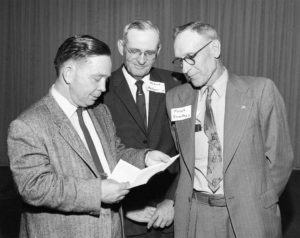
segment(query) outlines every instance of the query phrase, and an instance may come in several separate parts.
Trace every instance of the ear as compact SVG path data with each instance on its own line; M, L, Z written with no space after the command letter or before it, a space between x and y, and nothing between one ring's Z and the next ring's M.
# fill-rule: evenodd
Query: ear
M66 84L70 84L72 82L73 66L72 64L66 64L62 67L62 71L61 71L63 79Z
M158 56L162 47L160 43L159 43L157 52L157 56Z
M125 44L123 40L118 40L117 44L119 53L123 56L124 54L124 44Z
M219 58L221 54L221 46L220 41L216 39L217 40L215 40L210 44L212 44L211 47L213 55L215 58Z

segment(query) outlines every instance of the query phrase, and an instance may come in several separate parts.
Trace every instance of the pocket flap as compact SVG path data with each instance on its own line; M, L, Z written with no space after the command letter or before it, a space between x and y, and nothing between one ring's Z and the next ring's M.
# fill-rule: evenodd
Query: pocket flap
M273 189L267 191L261 195L261 200L264 208L268 208L272 206L274 204L278 203L279 199L277 195Z

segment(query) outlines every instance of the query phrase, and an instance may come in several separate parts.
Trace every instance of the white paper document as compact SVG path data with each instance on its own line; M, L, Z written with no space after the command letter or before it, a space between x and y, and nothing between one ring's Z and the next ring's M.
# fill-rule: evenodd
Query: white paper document
M130 188L136 187L141 185L146 184L151 177L159 172L163 171L173 163L179 156L180 155L175 155L177 156L171 157L169 162L165 163L161 163L142 169L140 169L121 159L116 166L111 174L108 178L111 179L115 180L118 182L129 182L130 184Z

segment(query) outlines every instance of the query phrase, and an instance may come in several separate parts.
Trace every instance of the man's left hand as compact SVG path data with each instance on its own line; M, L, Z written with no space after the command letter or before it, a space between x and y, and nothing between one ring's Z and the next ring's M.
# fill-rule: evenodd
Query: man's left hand
M145 161L146 166L151 166L155 165L159 163L166 163L170 161L170 157L166 154L160 151L156 150L151 150L153 151L149 151L146 156Z
M153 215L156 209L155 207L145 206L147 207L145 207L141 209L129 211L126 212L125 216L130 219L134 221L144 223L148 223Z
M174 209L173 205L174 203L173 201L169 199L165 199L165 200L158 204L155 212L151 218L147 225L148 230L149 229L153 226L155 228L163 228L170 225L173 221L174 217Z

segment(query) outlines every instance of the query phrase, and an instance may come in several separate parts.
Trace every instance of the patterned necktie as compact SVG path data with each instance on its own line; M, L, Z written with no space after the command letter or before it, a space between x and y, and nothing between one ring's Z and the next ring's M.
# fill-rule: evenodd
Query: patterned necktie
M136 97L136 103L140 114L144 123L145 127L146 128L147 128L146 111L145 97L142 86L144 82L141 80L137 80L135 84L137 86Z
M220 141L217 133L216 126L211 105L211 97L213 90L214 90L212 86L208 86L207 91L206 103L206 107L204 123L204 131L208 139L208 158L207 175L208 185L212 192L214 193L219 189L219 185L223 178L223 174L222 151Z
M83 108L78 108L76 112L77 112L79 123L85 138L87 144L92 158L97 169L100 174L102 179L106 178L106 177L97 152L93 141L89 132L84 122L82 112L83 112Z

